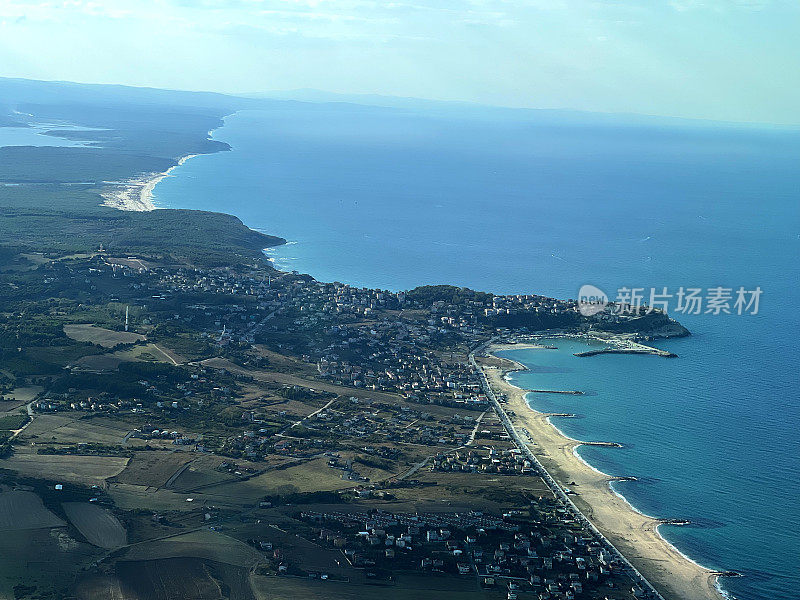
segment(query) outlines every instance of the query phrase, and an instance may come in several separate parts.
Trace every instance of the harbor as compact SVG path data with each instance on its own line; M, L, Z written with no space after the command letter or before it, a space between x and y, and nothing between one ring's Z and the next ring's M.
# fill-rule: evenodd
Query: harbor
M566 339L564 340L577 339L602 345L602 347L594 348L573 354L578 357L588 357L606 354L627 354L652 355L667 358L675 358L679 356L672 352L649 346L638 341L641 337L634 334L612 334L593 331L588 331L581 334L569 332L549 332L545 334L533 334L525 336L517 336L505 341L504 345L508 347L523 347L529 349L540 349L557 350L558 346L547 342L551 340Z

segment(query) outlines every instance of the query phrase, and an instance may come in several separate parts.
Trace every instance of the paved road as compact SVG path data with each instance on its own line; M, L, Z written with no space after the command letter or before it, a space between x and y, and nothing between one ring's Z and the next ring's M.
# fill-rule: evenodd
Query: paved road
M522 452L538 469L544 481L552 491L556 498L560 500L579 522L583 523L596 537L608 552L623 564L628 575L648 592L650 597L659 600L665 600L650 582L646 580L630 562L580 511L563 489L545 469L516 430L508 416L497 399L482 368L475 362L475 354L482 352L494 340L490 340L469 353L469 362L478 375L482 387L508 434Z

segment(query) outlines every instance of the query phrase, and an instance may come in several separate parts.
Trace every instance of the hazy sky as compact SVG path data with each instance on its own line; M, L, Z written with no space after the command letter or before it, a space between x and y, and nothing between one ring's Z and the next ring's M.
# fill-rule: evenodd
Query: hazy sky
M0 75L230 92L254 92L301 88L473 101L500 105L675 115L728 120L800 123L800 0L117 0L86 0L48 1L0 0Z

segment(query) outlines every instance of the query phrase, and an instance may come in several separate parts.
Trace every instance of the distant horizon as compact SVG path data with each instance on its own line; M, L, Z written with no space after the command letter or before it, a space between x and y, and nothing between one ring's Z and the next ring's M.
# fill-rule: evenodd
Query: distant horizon
M365 0L206 0L197 3L184 0L74 0L54 3L31 0L0 2L0 63L8 76L182 90L206 90L233 95L300 89L474 103L490 106L663 116L726 122L800 124L800 48L796 38L800 25L800 4L791 0L681 0L610 2L591 0L400 0L384 3Z
M459 100L412 96L402 96L378 93L341 92L312 88L276 89L245 92L228 92L205 89L166 87L160 87L113 82L79 81L60 79L41 79L0 75L0 80L8 80L50 84L110 87L192 94L208 94L240 99L261 100L284 100L315 103L338 102L357 105L391 108L406 108L397 102L429 103L433 105L456 106L468 109L493 109L515 111L547 112L582 115L594 115L619 118L630 117L646 119L665 120L724 126L766 127L780 129L789 129L800 128L800 119L796 122L742 121L668 114L640 112L607 111L547 106L523 106L492 104L469 100Z

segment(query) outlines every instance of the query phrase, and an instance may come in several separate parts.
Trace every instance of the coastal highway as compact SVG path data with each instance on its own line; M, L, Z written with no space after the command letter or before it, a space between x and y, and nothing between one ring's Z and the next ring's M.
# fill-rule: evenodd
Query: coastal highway
M497 399L482 368L475 362L475 354L483 352L494 340L494 338L474 349L469 355L469 362L479 377L482 388L511 439L523 453L537 468L545 482L556 498L561 500L566 508L570 511L577 520L582 523L593 533L608 552L622 563L627 574L645 590L649 597L658 600L666 600L661 594L599 530L595 527L593 523L583 515L564 490L546 470L516 430L507 414Z

